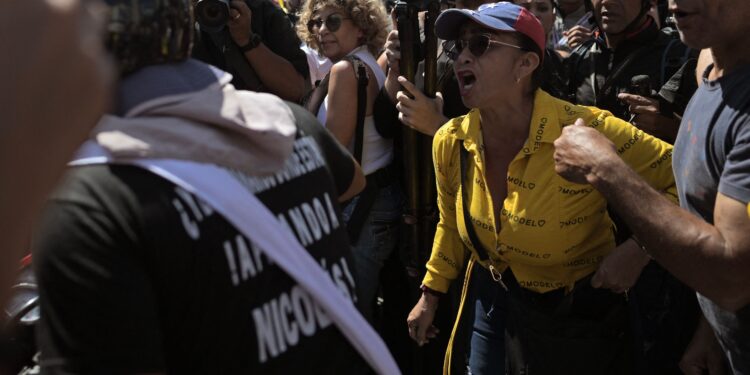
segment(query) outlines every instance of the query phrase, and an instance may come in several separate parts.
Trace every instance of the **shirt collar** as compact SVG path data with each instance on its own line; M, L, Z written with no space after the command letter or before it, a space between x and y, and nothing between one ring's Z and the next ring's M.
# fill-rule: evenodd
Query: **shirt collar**
M528 138L519 155L530 155L539 150L544 143L553 143L561 134L560 117L557 112L561 110L569 117L577 115L576 108L568 103L561 102L539 88L535 94ZM481 153L484 147L482 138L479 109L474 108L464 117L459 127L455 128L455 135L457 139L462 140L467 152Z

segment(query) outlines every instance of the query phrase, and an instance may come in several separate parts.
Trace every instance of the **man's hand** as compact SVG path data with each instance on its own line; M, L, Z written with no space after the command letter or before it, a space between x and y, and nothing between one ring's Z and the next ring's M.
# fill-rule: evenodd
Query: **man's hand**
M409 314L407 321L409 336L421 346L427 343L440 332L432 323L438 306L438 297L427 293L423 293L421 298Z
M659 100L632 94L622 93L618 95L618 99L629 105L628 111L634 116L631 123L638 128L667 142L673 143L676 137L677 131L679 127L679 120L663 116L660 112Z
M595 288L604 288L612 290L615 293L623 293L634 286L642 270L648 263L650 258L633 239L629 239L613 250L600 264L598 269L591 280L591 285Z
M714 333L706 320L702 317L692 339L679 363L680 369L687 375L721 375L726 374L726 360L724 356L723 351L716 338Z
M581 25L577 25L566 31L562 33L567 38L567 42L568 46L571 50L576 48L585 42L593 37L593 31Z
M400 41L398 35L398 30L394 29L388 34L387 39L385 45L385 54L387 58L389 70L396 76L400 76L400 61L401 57L400 48Z
M585 125L582 119L578 119L575 124L563 128L561 136L554 142L555 150L553 157L555 162L555 171L569 181L580 184L593 184L596 178L596 171L612 162L622 162L616 152L614 144L598 131Z
M231 36L234 42L239 46L244 46L249 43L252 35L251 20L252 12L244 1L240 0L232 0L230 4L231 7L230 12L230 18L227 24Z
M404 124L418 131L431 136L448 120L442 113L443 105L443 101L442 94L438 92L434 99L427 97L410 82L403 77L398 77L398 81L406 91L399 91L396 96L397 102L396 107L399 112L399 120Z
M385 54L389 68L384 86L384 88L391 102L395 104L397 100L396 97L401 88L398 79L400 72L400 41L398 37L398 32L396 28L395 16L392 11L392 16L394 24L394 30L389 33L385 46Z

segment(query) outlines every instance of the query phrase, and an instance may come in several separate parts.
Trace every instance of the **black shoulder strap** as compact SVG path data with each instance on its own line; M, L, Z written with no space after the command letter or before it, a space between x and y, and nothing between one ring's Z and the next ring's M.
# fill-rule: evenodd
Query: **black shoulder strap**
M596 104L600 103L602 98L608 93L614 83L624 72L628 66L641 57L649 50L653 47L654 43L653 42L639 47L633 51L615 67L614 67L602 86L598 91L596 97ZM597 69L594 64L594 69Z
M317 116L319 109L328 93L328 88L330 76L330 72L321 80L317 82L315 87L304 102L304 107L314 115Z
M474 229L469 210L470 206L466 189L471 184L466 184L464 183L467 177L468 172L468 152L464 146L463 140L459 146L460 152L461 191L462 199L464 224L466 228L470 241L481 261L485 261L489 258L487 252L482 245Z
M355 76L358 82L357 101L357 110L355 134L354 156L358 163L362 164L364 119L366 114L367 94L367 87L369 83L369 79L365 63L355 56L348 56L344 59L351 62L353 66ZM330 71L317 85L310 95L305 105L308 110L316 116L328 92L329 87Z
M362 163L364 129L364 121L366 112L367 96L367 87L369 83L369 80L365 64L360 59L355 56L350 56L346 59L351 62L353 65L358 82L357 103L357 110L355 134L354 156L358 163Z

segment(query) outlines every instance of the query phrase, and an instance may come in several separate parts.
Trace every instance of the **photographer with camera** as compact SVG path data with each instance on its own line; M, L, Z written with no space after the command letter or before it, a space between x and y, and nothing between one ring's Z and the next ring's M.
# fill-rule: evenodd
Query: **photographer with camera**
M309 89L308 79L309 73L306 56L300 48L300 42L283 10L269 0L198 0L195 6L196 18L200 29L197 33L193 56L198 59L218 67L232 74L234 78L232 82L235 88L259 92L267 92L293 102L299 102Z

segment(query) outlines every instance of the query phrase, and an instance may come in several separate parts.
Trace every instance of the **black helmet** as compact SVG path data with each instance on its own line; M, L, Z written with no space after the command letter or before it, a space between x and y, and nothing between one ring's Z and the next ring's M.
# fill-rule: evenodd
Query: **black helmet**
M121 75L126 75L144 66L183 61L189 57L193 42L194 22L191 0L103 0L110 8L110 18L107 26L106 47L112 53L118 62Z

